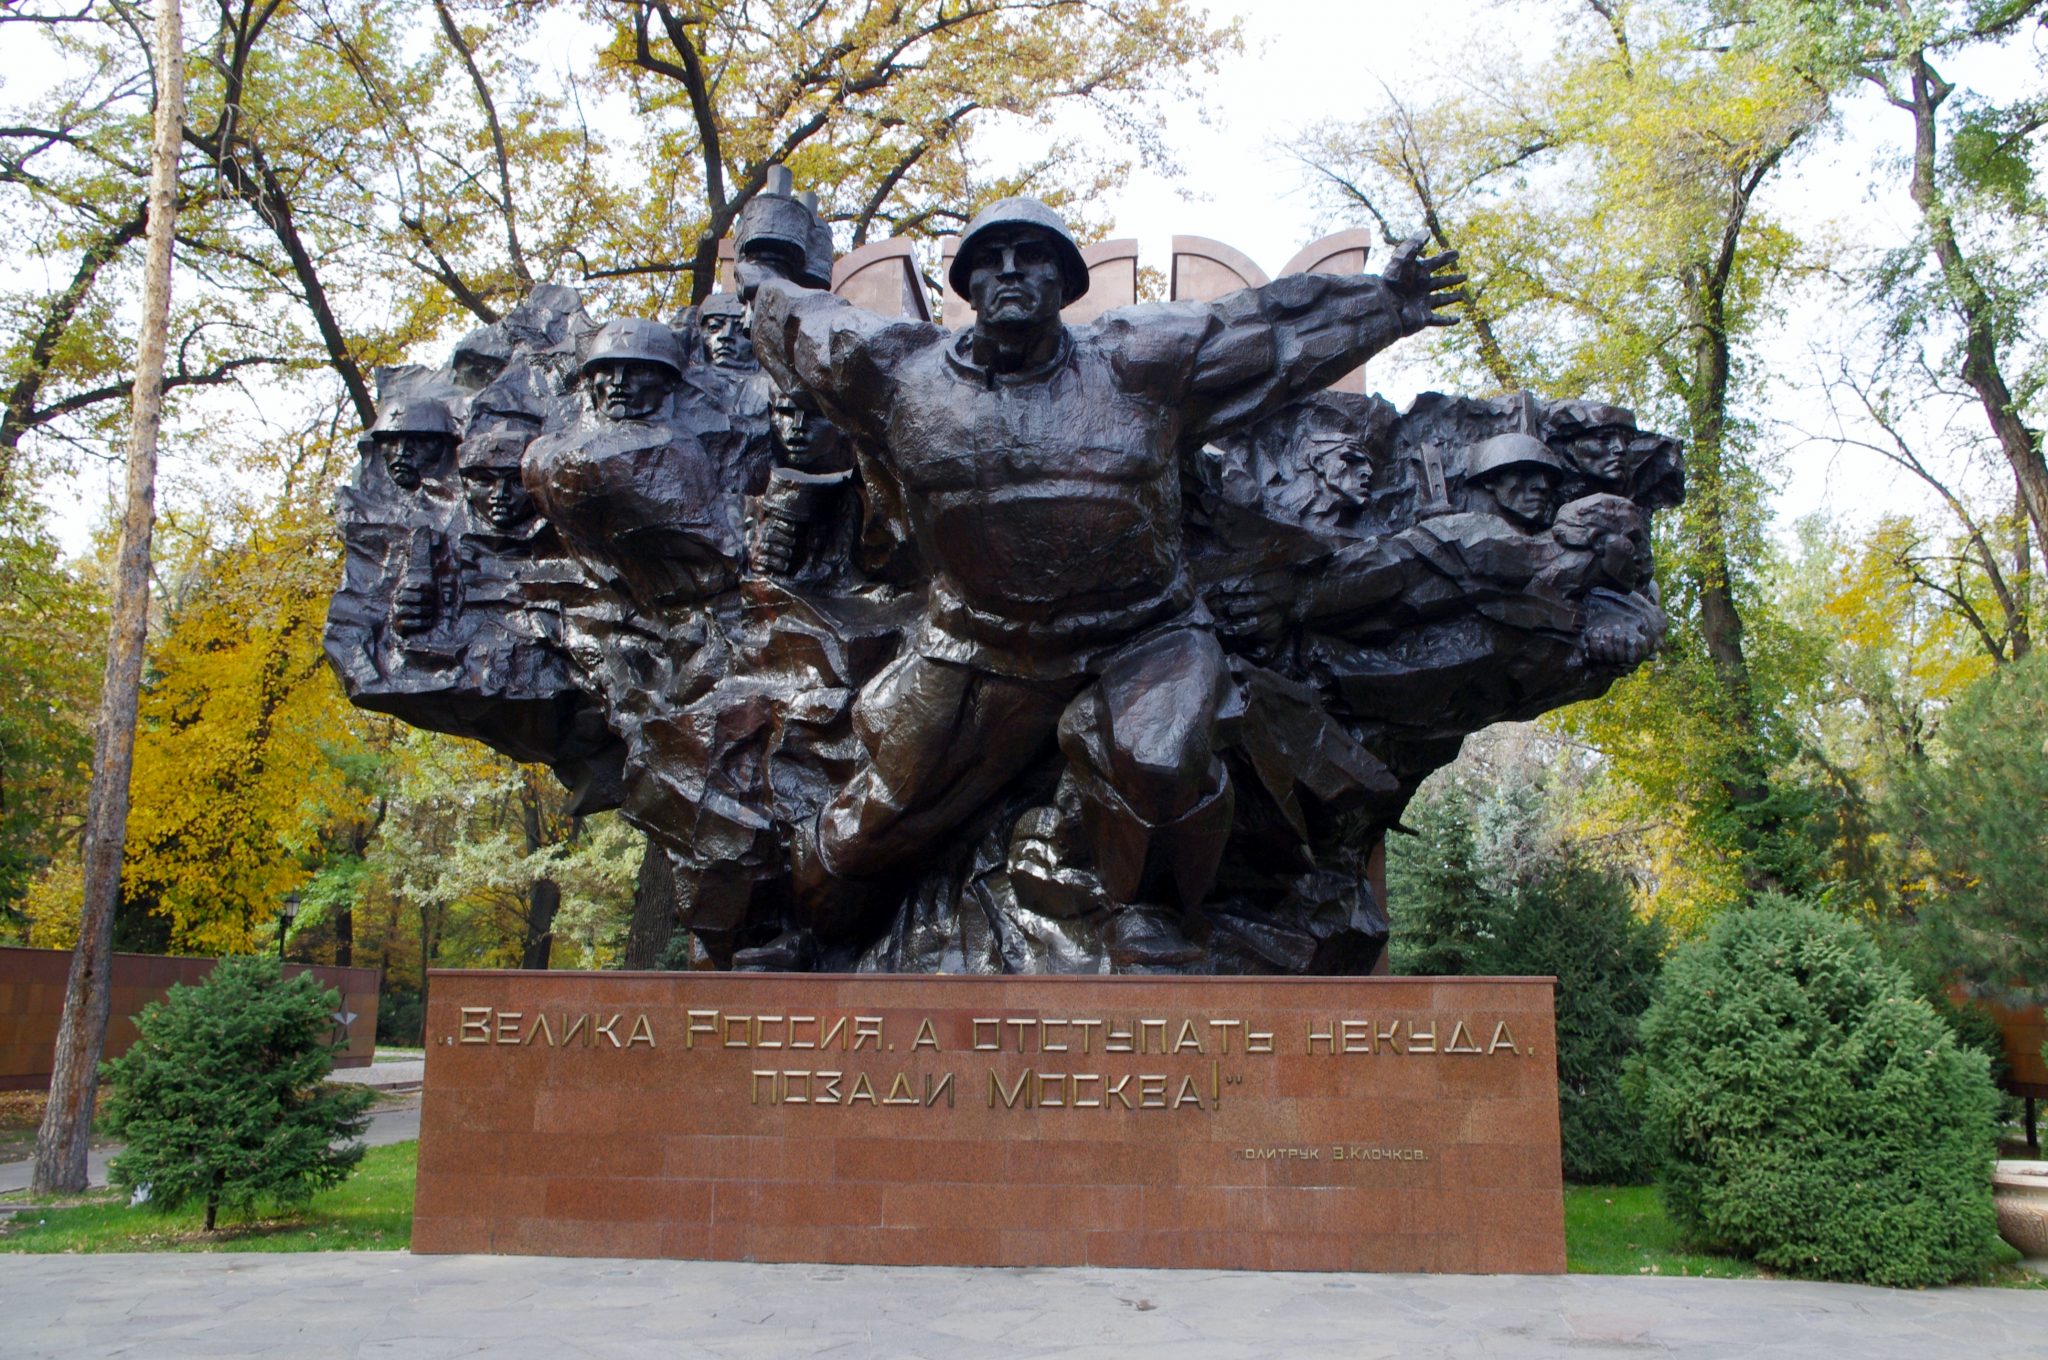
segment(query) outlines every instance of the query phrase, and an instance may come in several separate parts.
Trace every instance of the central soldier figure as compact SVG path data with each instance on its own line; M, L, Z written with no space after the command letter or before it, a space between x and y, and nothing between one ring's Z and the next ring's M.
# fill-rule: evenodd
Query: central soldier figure
M798 884L828 940L854 926L838 915L831 880L871 878L903 865L970 818L1057 742L1076 781L1097 872L1113 903L1153 902L1161 889L1186 910L1208 893L1230 825L1233 793L1217 746L1236 699L1212 619L1195 592L1183 545L1181 458L1204 444L1336 379L1398 339L1453 320L1455 252L1420 260L1418 241L1400 248L1383 276L1294 275L1208 303L1141 304L1070 329L1059 314L1090 285L1081 252L1057 214L1036 199L1010 198L983 211L963 234L948 282L972 304L976 322L959 332L880 316L778 275L792 272L771 255L742 260L742 287L754 291L752 334L759 358L783 384L801 386L863 448L872 501L893 509L929 574L926 614L901 655L862 691L853 717L867 760L793 848ZM1109 927L1111 958L1120 966L1181 963L1193 951L1164 914L1121 911Z

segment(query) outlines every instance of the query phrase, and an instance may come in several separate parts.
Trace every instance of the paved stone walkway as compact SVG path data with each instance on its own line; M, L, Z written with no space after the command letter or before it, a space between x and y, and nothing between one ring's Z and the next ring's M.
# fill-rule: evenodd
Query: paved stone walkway
M1117 1360L1548 1360L1552 1357L1675 1357L1681 1360L2037 1360L2048 1355L2048 1293L1979 1289L1904 1291L1798 1283L1635 1278L1270 1275L1161 1271L912 1269L367 1254L0 1257L0 1357L250 1358L439 1360L443 1357L630 1358L965 1360L999 1357Z

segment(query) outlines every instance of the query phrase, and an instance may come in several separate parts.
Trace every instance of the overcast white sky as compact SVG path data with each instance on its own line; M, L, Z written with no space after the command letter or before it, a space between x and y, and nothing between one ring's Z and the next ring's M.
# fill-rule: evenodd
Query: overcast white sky
M1306 172L1283 148L1300 130L1323 119L1364 117L1376 106L1382 81L1412 99L1432 81L1449 78L1459 48L1473 42L1509 44L1538 54L1552 45L1548 27L1566 7L1558 0L1437 0L1419 5L1412 0L1217 0L1212 11L1243 19L1247 51L1229 60L1205 92L1206 118L1193 108L1175 110L1170 135L1187 175L1175 183L1141 170L1111 203L1116 235L1138 238L1142 263L1164 270L1176 232L1211 236L1241 249L1270 272L1318 235L1363 221L1332 220L1320 212ZM1786 177L1771 208L1801 226L1871 241L1902 241L1910 232L1911 207L1900 197L1866 197L1871 162L1900 131L1898 115L1877 105L1847 121L1848 133L1807 153L1796 177ZM1778 508L1783 523L1818 508L1861 517L1882 506L1919 504L1921 494L1865 454L1842 458L1809 446L1784 460ZM1773 414L1795 424L1813 425L1813 401L1790 381L1812 370L1809 349L1840 321L1818 306L1795 311L1771 345L1771 366L1780 376ZM1424 367L1395 362L1375 366L1373 382L1398 403L1440 381ZM0 51L0 76L17 92L26 76ZM82 517L75 508L66 514L68 540L83 541ZM982 145L985 155L1005 154L1000 134ZM81 501L107 503L87 486Z

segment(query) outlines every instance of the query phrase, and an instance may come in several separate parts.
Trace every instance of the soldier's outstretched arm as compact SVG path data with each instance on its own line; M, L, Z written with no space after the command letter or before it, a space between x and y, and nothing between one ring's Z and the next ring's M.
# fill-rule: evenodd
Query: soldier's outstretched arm
M1326 386L1397 341L1429 328L1457 324L1452 308L1465 299L1455 250L1423 257L1421 237L1397 247L1383 274L1340 275L1296 274L1226 296L1193 312L1206 324L1195 348L1189 379L1190 446L1236 429L1295 399Z

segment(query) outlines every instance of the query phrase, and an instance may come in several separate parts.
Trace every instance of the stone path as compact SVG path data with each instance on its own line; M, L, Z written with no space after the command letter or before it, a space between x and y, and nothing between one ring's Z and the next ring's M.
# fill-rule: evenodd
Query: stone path
M338 1253L334 1254L0 1257L0 1357L253 1358L435 1360L445 1357L566 1358L692 1357L977 1360L991 1356L1070 1360L1547 1360L1551 1357L1675 1357L1679 1360L2039 1360L2048 1355L2048 1292L1972 1289L1904 1291L1785 1282L1593 1277L1353 1276L1142 1271L913 1269Z

